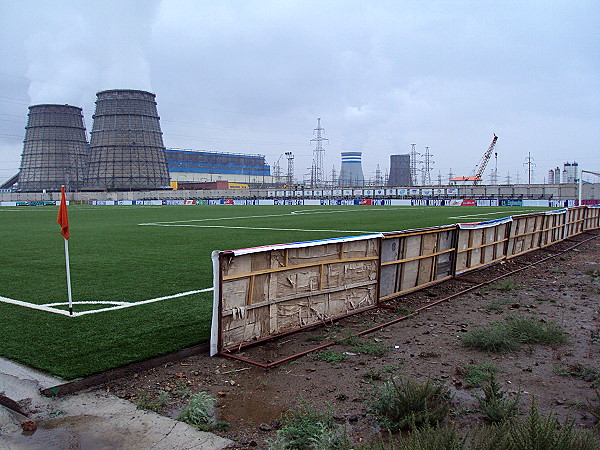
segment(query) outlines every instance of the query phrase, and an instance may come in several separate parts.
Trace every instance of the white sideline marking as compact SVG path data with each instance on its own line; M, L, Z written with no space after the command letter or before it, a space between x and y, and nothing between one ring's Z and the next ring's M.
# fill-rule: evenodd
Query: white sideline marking
M458 216L453 216L448 218L450 219L454 219L471 218L487 216L492 215L509 213L513 213L520 212L518 213L534 212L538 212L538 210L519 210L517 211L502 211L486 213L468 215Z
M54 308L54 306L67 306L69 302L59 302L40 305L4 297L0 297L0 302L11 304L24 307L62 315L69 317L74 317L132 307L185 296L206 292L213 291L213 287L204 289L189 291L171 295L136 302L106 301L83 301L73 302L72 305L95 304L104 304L115 305L109 307L79 312L75 312L71 315L68 311Z
M377 233L373 231L357 230L342 230L320 229L311 229L289 228L258 227L238 226L212 225L180 224L157 223L150 223L140 224L140 225L172 227L187 227L210 228L240 229L255 230L291 231L320 232L354 233Z

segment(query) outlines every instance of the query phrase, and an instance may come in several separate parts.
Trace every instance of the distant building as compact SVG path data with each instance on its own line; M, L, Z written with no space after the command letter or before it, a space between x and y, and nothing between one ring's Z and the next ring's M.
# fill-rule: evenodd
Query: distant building
M571 163L567 162L564 165L563 173L565 176L563 179L563 183L573 183L578 182L579 178L578 171L578 163L576 162Z
M390 169L387 186L413 186L414 180L411 179L410 159L410 154L402 154L398 155L390 155Z
M166 149L165 154L172 182L185 183L201 183L214 182L219 180L232 182L257 184L272 183L273 179L270 172L270 168L263 155L254 155L175 149Z

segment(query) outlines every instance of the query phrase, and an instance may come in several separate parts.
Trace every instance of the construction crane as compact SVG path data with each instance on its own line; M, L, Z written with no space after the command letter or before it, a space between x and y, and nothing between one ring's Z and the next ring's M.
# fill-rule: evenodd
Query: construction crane
M481 181L481 177L491 157L493 151L495 147L498 137L494 134L493 140L488 148L482 157L479 163L475 166L474 173L473 178L474 176L473 184L476 185Z

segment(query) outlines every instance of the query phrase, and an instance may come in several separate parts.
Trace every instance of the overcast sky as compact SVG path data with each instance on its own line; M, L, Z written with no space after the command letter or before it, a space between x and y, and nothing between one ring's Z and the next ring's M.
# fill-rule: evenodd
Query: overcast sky
M600 172L600 4L597 0L439 1L261 0L214 1L202 0L124 0L62 1L0 0L0 182L18 173L29 105L45 103L69 104L83 107L88 134L91 130L96 92L107 89L140 89L155 92L165 147L265 155L271 166L286 152L294 153L296 177L301 179L309 170L315 145L310 143L319 116L329 142L325 142L324 168L329 177L333 166L339 171L342 151L362 151L365 178L373 178L378 164L382 173L389 169L390 154L409 153L413 142L423 155L427 146L432 156L431 181L453 175L470 175L496 133L498 178L527 181L527 156L531 152L535 182L543 182L549 169L576 160L582 168ZM492 157L484 181L496 162ZM284 156L279 160L285 172L287 165Z

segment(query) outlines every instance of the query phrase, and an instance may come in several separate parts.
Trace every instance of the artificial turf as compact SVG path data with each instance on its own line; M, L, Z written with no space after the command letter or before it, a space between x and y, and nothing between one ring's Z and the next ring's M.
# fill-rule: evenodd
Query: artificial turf
M280 243L293 242L474 221L549 209L541 208L317 206L69 206L71 237L69 242L74 311L81 311L99 306L77 305L76 301L121 301L134 302L212 287L211 251ZM212 303L212 294L208 292L133 307L72 318L0 302L0 355L67 379L76 378L182 349L209 340ZM36 207L0 207L0 297L40 304L67 301L63 238L56 220L57 207L40 206Z

